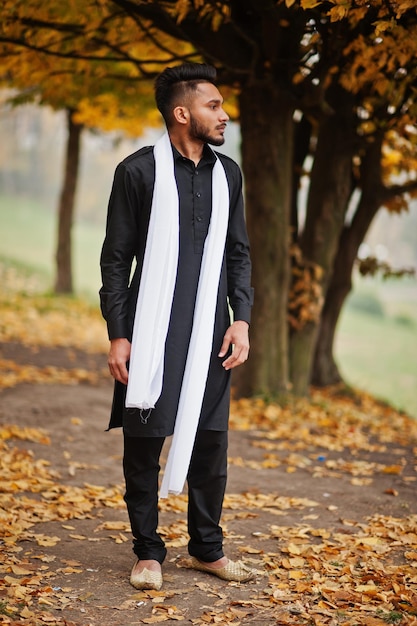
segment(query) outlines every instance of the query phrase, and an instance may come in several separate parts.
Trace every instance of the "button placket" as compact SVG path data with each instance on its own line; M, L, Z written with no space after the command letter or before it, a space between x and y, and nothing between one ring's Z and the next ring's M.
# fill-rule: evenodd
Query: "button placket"
M201 212L202 208L202 195L201 184L197 177L199 174L197 167L194 171L195 176L193 177L194 191L193 213L194 217L195 250L198 253L200 253L204 242L205 236L204 230L203 217Z

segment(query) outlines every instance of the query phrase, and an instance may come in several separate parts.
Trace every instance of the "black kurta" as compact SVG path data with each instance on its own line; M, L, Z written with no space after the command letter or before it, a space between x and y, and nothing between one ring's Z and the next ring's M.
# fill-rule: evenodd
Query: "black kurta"
M126 387L116 382L110 427L122 426L127 436L170 436L173 431L192 327L195 301L204 246L210 221L212 201L212 171L216 158L211 149L205 145L203 156L197 168L191 160L182 157L174 147L175 173L179 194L179 254L177 275L169 327L165 348L164 374L162 393L146 423L141 420L139 410L124 408ZM106 237L103 246L101 261L103 285L100 291L102 311L107 322L110 339L120 337L131 339L134 315L148 227L154 180L154 161L152 148L144 148L123 161L116 170L109 206ZM226 372L221 364L224 359L217 356L225 333L230 323L228 299L236 320L250 321L251 300L249 249L244 221L240 170L232 160L225 156L219 155L226 172L229 186L230 210L226 247L219 284L212 352L200 419L198 427L210 430L227 430L230 389L230 372ZM129 287L130 268L135 255L138 262L132 282Z

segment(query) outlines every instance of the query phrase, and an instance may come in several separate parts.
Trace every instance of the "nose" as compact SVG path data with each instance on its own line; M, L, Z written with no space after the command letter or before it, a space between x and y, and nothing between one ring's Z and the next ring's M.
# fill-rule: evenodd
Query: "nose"
M229 116L228 115L223 108L221 108L220 115L221 120L225 122L227 122L229 120Z

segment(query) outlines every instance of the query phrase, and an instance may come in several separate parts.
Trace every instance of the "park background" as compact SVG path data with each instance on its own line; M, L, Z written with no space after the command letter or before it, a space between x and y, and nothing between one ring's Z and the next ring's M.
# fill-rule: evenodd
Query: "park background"
M0 112L0 130L2 138L0 149L0 260L2 264L14 266L34 276L39 289L47 292L52 289L54 274L58 200L63 177L66 136L65 113L29 104L14 108L4 103ZM345 381L357 389L368 392L417 418L417 280L415 275L384 279L379 276L362 276L355 270L353 288L338 324L335 356ZM98 290L100 286L99 255L104 235L107 205L115 167L126 156L142 146L152 144L162 131L160 127L147 130L140 137L128 139L119 133L83 132L79 184L76 199L73 241L74 285L76 294L98 307ZM360 250L362 256L372 256L396 269L415 269L417 265L417 201L411 200L407 211L393 213L383 209L377 215ZM240 136L238 123L230 123L227 130L226 141L220 150L240 162Z

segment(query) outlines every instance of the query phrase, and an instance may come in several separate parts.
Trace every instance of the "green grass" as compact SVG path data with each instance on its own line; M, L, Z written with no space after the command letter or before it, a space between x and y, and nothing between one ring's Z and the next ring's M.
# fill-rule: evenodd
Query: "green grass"
M359 281L356 291L362 295L366 293L372 294L372 299L379 298L383 313L368 313L353 305L356 295L352 295L352 305L348 304L342 313L337 332L335 356L342 374L348 383L387 401L417 418L417 280L411 279L382 284L377 281Z
M344 310L339 323L336 345L336 356L341 372L348 383L372 394L417 417L417 279L412 279L383 283L374 279L358 280L350 304ZM0 256L10 261L42 276L46 289L52 288L54 277L54 254L56 221L53 212L38 204L15 198L0 198ZM75 288L78 294L86 295L94 303L98 303L97 293L100 286L99 255L104 233L105 214L102 226L76 222L73 235L74 273Z
M55 225L52 215L41 205L29 202L20 198L0 198L0 230L2 234L0 246L1 255L17 261L24 261L26 265L31 266L36 271L46 272L52 276L51 265L53 260L54 230Z
M49 288L53 287L54 279L54 274L56 235L56 219L54 213L41 205L22 198L10 198L0 197L0 230L2 234L0 244L0 256L16 263L23 263L27 268L43 275ZM80 223L76 221L73 230L73 278L76 292L98 302L98 290L101 283L99 265L99 256L104 235L105 219L103 214L103 227L86 223Z

